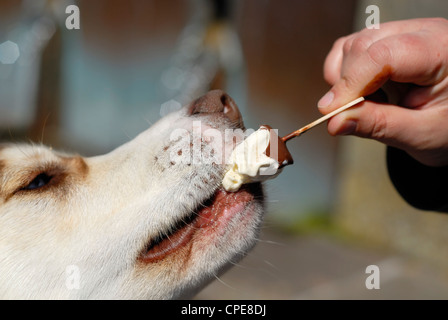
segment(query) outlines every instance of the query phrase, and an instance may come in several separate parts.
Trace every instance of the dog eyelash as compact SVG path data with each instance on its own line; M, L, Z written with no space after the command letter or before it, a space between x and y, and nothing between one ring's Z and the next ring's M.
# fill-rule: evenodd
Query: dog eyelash
M20 189L23 190L35 190L43 187L49 183L53 177L52 176L45 173L40 173L26 186Z

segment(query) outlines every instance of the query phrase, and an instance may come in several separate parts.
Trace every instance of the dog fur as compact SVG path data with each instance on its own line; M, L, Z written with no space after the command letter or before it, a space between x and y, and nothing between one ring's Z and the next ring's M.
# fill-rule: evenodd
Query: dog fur
M202 133L210 127L223 133L228 128L238 129L242 126L241 116L226 117L226 106L212 111L203 105L214 99L235 103L222 92L215 92L163 118L136 138L105 155L88 158L60 153L42 145L12 144L0 144L0 298L7 299L166 299L189 298L224 270L231 261L236 262L255 244L264 209L262 192L260 184L252 184L234 194L223 191L221 185L225 165L214 163L174 163L170 157L177 146L172 137L173 130L181 128L191 134L194 121L200 121ZM204 227L195 227L176 249L145 260L145 251L162 237L169 241L175 230L185 223L193 224L201 210L210 210L218 217ZM203 139L202 146L214 145L213 139ZM70 286L71 276L78 282ZM218 196L220 203L213 203Z

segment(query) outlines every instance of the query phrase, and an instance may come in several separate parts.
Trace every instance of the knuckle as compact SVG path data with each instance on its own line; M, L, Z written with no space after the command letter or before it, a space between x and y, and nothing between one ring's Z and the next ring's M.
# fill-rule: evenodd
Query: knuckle
M333 48L338 48L342 46L343 46L344 43L348 41L347 40L351 37L349 36L342 36L344 37L339 37L333 44Z
M375 112L374 120L372 125L370 129L369 136L376 140L380 141L384 141L387 137L387 135L388 123L386 114L382 111L377 110L377 112Z
M343 90L343 92L350 92L354 90L352 89L358 87L358 82L354 75L351 73L344 73L341 77L341 79L339 83L340 90Z
M384 41L377 41L372 44L367 48L366 52L370 60L374 63L379 66L383 66L387 64L391 63L392 53L391 54L391 49L388 44Z
M342 45L343 52L345 55L354 54L359 55L365 53L374 42L369 34L366 34L361 32L361 33L354 34L354 35L348 38L342 38L337 41L341 40L345 40L344 41Z
M372 45L372 41L370 38L370 37L363 35L362 37L361 35L353 39L351 47L351 51L354 53L363 53Z
M343 46L342 44L343 54L345 55L349 54L351 50L354 37L349 39L344 39Z

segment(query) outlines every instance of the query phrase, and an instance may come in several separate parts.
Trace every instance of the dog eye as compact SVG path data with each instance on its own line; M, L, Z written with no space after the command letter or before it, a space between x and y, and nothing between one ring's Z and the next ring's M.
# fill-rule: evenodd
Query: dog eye
M45 173L40 173L42 174L37 175L28 185L23 188L23 190L33 190L38 189L48 184L52 178L52 176L50 176Z

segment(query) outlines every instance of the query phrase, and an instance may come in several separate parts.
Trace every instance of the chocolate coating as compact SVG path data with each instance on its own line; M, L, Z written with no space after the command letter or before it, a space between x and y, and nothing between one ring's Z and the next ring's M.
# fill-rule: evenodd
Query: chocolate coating
M276 133L269 125L262 125L259 129L265 129L270 131L270 141L266 150L265 153L268 157L275 159L279 162L279 168L283 168L285 166L290 165L294 163L292 156L287 148L286 144Z

